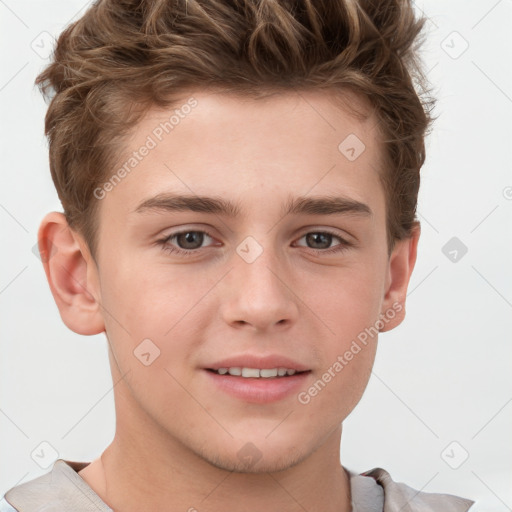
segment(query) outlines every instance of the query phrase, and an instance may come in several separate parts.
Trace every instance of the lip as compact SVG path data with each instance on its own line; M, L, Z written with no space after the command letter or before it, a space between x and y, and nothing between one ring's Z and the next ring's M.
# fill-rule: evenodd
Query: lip
M202 370L211 383L224 392L238 399L248 402L262 404L278 401L287 397L303 388L312 371L307 371L289 376L283 377L261 378L248 378L236 376L232 376L228 374L221 375L207 369Z
M275 354L271 354L266 356L258 356L250 354L246 354L244 355L234 356L215 362L208 366L205 366L205 369L212 369L217 370L220 368L241 367L263 369L270 369L282 367L289 369L294 369L298 372L311 370L311 368L305 365L295 361L285 356Z

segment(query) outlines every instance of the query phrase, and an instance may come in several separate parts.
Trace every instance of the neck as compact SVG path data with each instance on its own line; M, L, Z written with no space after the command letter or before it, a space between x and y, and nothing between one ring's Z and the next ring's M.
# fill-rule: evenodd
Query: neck
M142 508L162 512L195 512L207 509L212 512L219 512L231 509L243 496L243 510L256 512L262 509L283 512L351 512L349 476L340 463L341 424L337 426L300 461L292 461L286 469L274 472L238 472L227 470L202 456L162 429L148 417L129 413L125 407L123 414L117 414L116 434L112 442L98 459L78 473L114 512L139 512ZM121 403L116 399L116 409Z

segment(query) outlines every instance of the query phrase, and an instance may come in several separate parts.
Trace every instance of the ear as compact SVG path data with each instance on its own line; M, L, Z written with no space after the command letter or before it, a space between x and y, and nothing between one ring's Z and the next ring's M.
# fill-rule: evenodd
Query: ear
M64 215L58 212L51 212L46 215L40 225L38 233L38 244L41 258L49 285L62 319L66 326L76 333L84 335L93 335L103 332L105 328L100 309L99 296L98 274L96 265L83 238L70 228Z
M389 258L388 269L385 288L385 293L381 311L381 317L383 326L379 331L384 332L388 331L399 325L405 317L405 303L409 281L416 261L417 251L417 247L420 235L420 226L419 222L415 222L410 237L402 240L397 240Z

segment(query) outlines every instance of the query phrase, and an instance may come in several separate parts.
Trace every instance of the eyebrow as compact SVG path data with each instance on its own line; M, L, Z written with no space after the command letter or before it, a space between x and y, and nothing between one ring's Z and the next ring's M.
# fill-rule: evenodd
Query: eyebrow
M200 213L222 215L232 218L239 217L243 211L240 205L220 197L214 197L191 195L181 195L162 193L141 202L133 212L140 213L151 211L157 212L162 211L171 212L190 211ZM281 211L281 216L302 214L309 215L353 215L372 216L373 212L368 205L359 201L347 197L324 196L308 197L302 196L288 199Z

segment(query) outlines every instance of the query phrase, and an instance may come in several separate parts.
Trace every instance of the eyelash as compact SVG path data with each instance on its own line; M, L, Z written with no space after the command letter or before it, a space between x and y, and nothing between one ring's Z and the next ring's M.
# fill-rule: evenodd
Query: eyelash
M192 232L203 233L213 239L214 237L206 231L202 230L190 230L190 229L174 233L164 238L157 241L157 244L161 245L162 250L165 252L181 256L191 256L197 254L201 249L186 250L170 246L169 241L181 234ZM341 253L354 245L347 241L335 233L328 230L323 230L319 231L311 231L304 234L299 238L302 238L309 234L328 234L338 239L341 243L329 249L316 249L308 248L317 255L323 256L321 255Z

